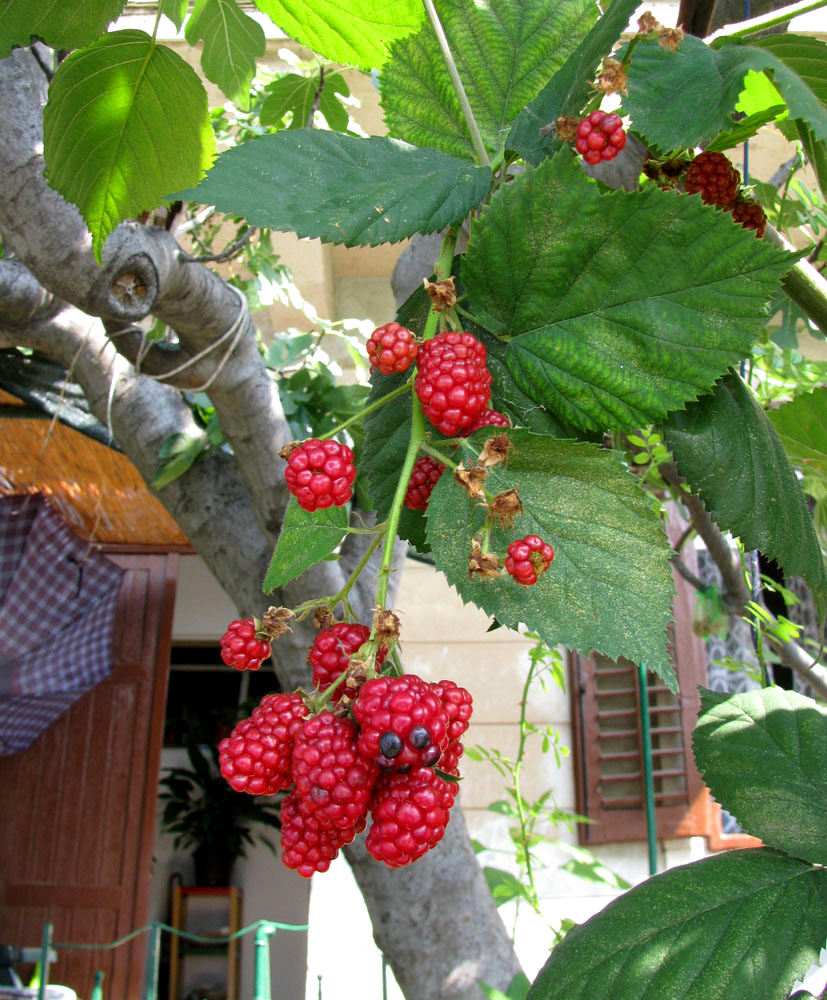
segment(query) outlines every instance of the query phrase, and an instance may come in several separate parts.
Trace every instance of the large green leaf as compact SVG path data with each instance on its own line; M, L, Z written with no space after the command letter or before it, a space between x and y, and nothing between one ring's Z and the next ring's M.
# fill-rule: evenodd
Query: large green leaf
M330 60L335 62L354 65L364 70L380 68L387 58L387 46L395 39L403 37L419 27L424 17L422 5L416 0L348 0L347 4L335 0L255 0L256 6L290 37Z
M243 216L252 224L351 246L395 242L419 233L435 232L464 218L490 190L491 169L474 166L434 150L419 149L385 137L361 138L318 130L279 132L233 148L221 155L201 186L181 193L177 196L214 205L220 211Z
M573 927L555 948L529 991L528 1000L783 1000L790 986L816 961L827 932L827 872L764 849L729 852L665 872L632 889L582 925Z
M505 147L515 150L529 163L537 165L545 158L552 156L561 145L553 131L548 135L542 130L555 123L559 115L579 115L592 95L592 82L597 67L601 60L610 53L615 42L619 39L639 5L637 0L613 0L608 9L552 78L546 87L523 109L514 122Z
M0 59L9 56L14 46L27 46L34 39L40 39L54 49L67 50L77 48L91 43L105 31L109 22L117 18L125 4L126 0L79 0L73 3L47 3L42 0L5 0L0 6Z
M49 183L79 208L93 236L93 248L98 260L105 239L120 221L156 207L170 190L197 183L211 163L215 147L204 88L194 70L172 50L156 44L146 33L134 29L109 34L87 48L74 52L61 64L49 88L49 100L44 112L44 152Z
M485 4L466 0L437 0L436 6L465 89L485 143L490 150L500 149L513 119L558 70L594 22L597 10L594 0L489 0ZM428 24L419 33L396 43L382 77L382 102L390 133L411 143L437 148L454 155L475 158L474 149L434 33Z
M768 72L787 105L792 118L808 122L817 140L827 139L827 46L819 40L795 35L783 35L753 41L749 44L728 44L720 48L711 48L699 39L687 35L675 53L660 47L655 38L641 40L634 51L629 71L628 94L623 103L624 111L631 116L634 128L652 144L664 150L696 145L733 126L732 116L749 70ZM674 101L674 94L681 94L681 101Z
M815 864L827 865L827 712L812 699L776 687L739 693L724 699L702 694L702 711L692 738L696 765L715 798L738 822L745 831L762 839L766 845Z
M727 368L748 354L763 325L762 309L794 259L734 224L729 215L702 204L699 198L662 191L653 185L641 191L603 193L583 173L570 150L561 149L554 158L517 178L483 210L481 221L473 227L463 271L471 308L478 320L500 338L509 341L507 363L520 389L560 419L588 432L649 424L704 392Z
M822 386L809 393L805 393L767 414L792 462L804 470L814 472L827 477L827 387Z
M760 550L763 554L778 561L787 576L802 576L821 605L827 600L827 576L821 551L802 490L786 453L770 421L741 379L730 373L716 384L714 391L668 417L664 435L681 474L702 497L708 512L721 528L738 536L747 548Z
M349 119L347 111L336 95L349 96L350 91L344 78L340 73L325 71L323 78L319 72L308 76L288 73L267 86L267 95L261 103L260 118L262 125L276 125L289 112L293 113L289 129L305 128L310 122L318 98L318 110L323 113L330 129L337 131L346 131Z
M230 101L244 105L248 104L250 84L256 71L256 58L264 55L266 44L264 32L259 23L242 11L235 0L196 0L185 29L186 40L194 47L202 38L204 42L201 59L202 67L207 78L217 84Z
M674 691L678 688L665 646L665 630L670 617L673 587L669 564L670 548L652 504L616 454L593 444L553 439L520 429L507 432L514 446L506 466L493 467L485 484L490 495L516 486L524 509L510 529L493 531L492 549L504 556L509 542L528 534L539 535L554 548L555 558L533 587L523 587L506 574L495 580L469 579L468 562L473 536L482 528L484 510L446 474L439 480L430 500L427 515L427 534L437 566L466 602L472 602L510 628L523 623L551 646L564 645L587 654L593 649L614 659L622 656L646 664L661 675ZM456 462L474 456L491 432L478 431L456 451Z
M281 529L263 585L263 592L268 593L284 585L321 560L330 555L348 531L348 516L346 507L332 507L309 512L299 507L295 497L291 497L287 507Z

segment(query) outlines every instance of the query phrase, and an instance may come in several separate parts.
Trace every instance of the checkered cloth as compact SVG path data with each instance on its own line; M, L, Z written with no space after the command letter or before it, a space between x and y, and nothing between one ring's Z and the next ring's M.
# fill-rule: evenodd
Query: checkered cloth
M0 497L0 756L23 751L79 698L111 672L113 631L123 570L73 533L41 495Z

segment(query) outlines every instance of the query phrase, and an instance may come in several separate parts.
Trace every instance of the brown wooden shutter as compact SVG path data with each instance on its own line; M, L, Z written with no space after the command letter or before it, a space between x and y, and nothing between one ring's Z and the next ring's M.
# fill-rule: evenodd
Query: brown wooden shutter
M570 658L578 812L594 822L579 825L579 841L585 845L647 839L637 665L625 659L615 662L596 654L586 657L573 653ZM689 585L676 575L675 621L670 633L670 652L680 685L680 696L674 696L657 676L647 671L647 679L658 839L708 834L712 831L714 806L693 761L690 738L701 706L698 686L706 682L705 646L692 632L692 599Z
M21 947L39 946L44 922L53 922L55 942L107 943L148 922L155 815L177 560L177 556L106 554L125 569L114 642L114 668L111 676L83 697L24 753L0 759L4 833L0 841L0 943ZM106 997L127 999L141 996L145 936L139 936L132 944L108 951L58 950L58 961L50 970L50 982L71 986L83 998L91 995L95 970L103 970Z

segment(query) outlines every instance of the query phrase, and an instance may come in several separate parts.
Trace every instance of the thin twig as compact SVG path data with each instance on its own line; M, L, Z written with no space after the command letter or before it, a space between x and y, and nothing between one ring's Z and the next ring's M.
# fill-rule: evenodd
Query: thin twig
M196 256L192 256L182 249L180 251L181 259L188 263L196 263L219 262L227 261L233 257L243 249L257 231L257 227L252 227L247 230L243 236L219 253Z

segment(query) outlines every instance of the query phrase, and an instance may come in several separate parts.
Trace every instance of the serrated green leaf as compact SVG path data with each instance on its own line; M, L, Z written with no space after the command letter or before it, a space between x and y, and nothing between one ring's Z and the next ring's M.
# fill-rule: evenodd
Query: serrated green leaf
M730 373L717 383L713 392L669 416L664 435L680 472L704 501L707 510L721 528L738 536L748 549L756 549L779 562L788 576L801 576L812 589L819 605L827 599L827 576L819 544L800 485L774 428L740 377Z
M188 4L188 0L161 0L160 7L161 13L172 21L177 31L180 31L187 14Z
M768 246L732 222L728 214L704 205L699 198L661 191L654 184L641 191L603 193L587 178L567 148L550 160L518 177L487 206L472 231L462 270L472 312L495 336L510 341L505 361L519 388L559 419L585 431L602 432L605 428L630 429L649 424L704 392L726 369L748 354L763 325L762 309L793 262L792 256Z
M497 906L502 905L516 898L526 898L526 890L522 883L513 875L507 871L491 867L483 867L483 873L487 884Z
M764 849L730 852L666 871L629 891L582 925L573 927L554 950L528 993L529 1000L682 1000L782 1000L790 986L816 960L827 933L827 872Z
M320 86L319 109L324 115L330 128L336 131L344 131L348 124L348 115L346 110L336 98L337 93L348 96L350 90L340 73L325 72L323 84L319 73L307 77L296 74L287 74L268 86L268 93L261 105L260 118L262 124L270 126L278 123L289 111L293 114L289 129L305 128L309 122Z
M329 555L348 532L348 516L346 507L332 507L309 512L300 508L295 497L291 497L287 507L281 529L262 588L265 594L283 586Z
M827 712L812 699L776 687L734 694L724 701L708 701L702 692L701 713L692 740L697 767L716 800L734 816L743 830L761 839L768 846L815 864L827 864Z
M201 65L207 78L218 86L231 102L241 105L248 104L250 85L256 71L256 58L264 54L266 46L265 34L260 24L240 9L236 0L196 0L186 24L185 35L190 45L194 46L203 39Z
M387 48L394 39L401 38L418 28L424 17L422 5L415 0L350 0L345 4L330 0L255 0L256 6L290 37L330 60L347 65L354 65L366 71L380 68L387 58Z
M271 134L223 153L200 187L179 193L177 197L215 205L217 210L243 216L252 224L351 246L396 242L414 234L438 231L464 218L480 202L490 188L492 177L489 167L477 167L434 150L419 149L385 137L360 138L316 129Z
M530 4L517 0L490 0L484 4L466 0L440 0L435 4L483 140L489 150L500 149L512 121L564 62L594 22L597 10L593 0L538 0ZM435 34L428 24L418 34L396 42L382 76L382 102L390 133L409 142L438 149L459 157L476 158L466 123L446 69Z
M804 470L813 471L827 477L827 387L822 386L809 393L805 393L776 409L768 411L767 415L792 462Z
M93 249L98 259L107 236L119 222L158 205L169 191L198 182L212 161L215 145L204 88L194 70L172 50L155 44L143 31L127 30L109 34L87 48L74 52L60 65L49 88L49 100L44 111L44 154L49 182L63 197L77 205L93 236Z
M607 11L598 21L542 91L522 111L515 120L506 142L506 148L515 150L528 162L535 165L554 154L561 145L555 134L544 134L542 130L547 126L554 124L560 115L577 115L586 105L592 92L592 83L598 63L611 52L613 46L620 37L639 5L637 0L613 0Z
M755 136L764 127L779 118L787 114L786 104L779 104L745 118L728 131L720 134L703 148L706 152L725 151L735 147Z
M755 40L747 44L730 43L714 49L692 35L685 37L675 52L662 48L655 38L642 38L634 51L628 75L628 92L623 107L634 123L634 129L654 145L664 150L697 145L721 132L732 129L732 117L750 70L767 72L786 103L792 118L808 122L817 140L827 139L827 109L824 102L827 88L827 47L820 40L793 35L784 35ZM681 93L681 101L672 100L675 93Z
M28 46L33 39L39 39L52 48L62 50L74 49L90 44L102 34L110 22L119 16L127 0L81 0L75 3L45 3L41 0L6 0L0 7L0 59L9 56L14 46Z
M465 602L471 602L513 629L521 622L550 646L563 645L587 654L593 649L613 659L621 657L644 662L677 691L675 676L665 649L665 629L670 618L673 587L669 566L669 545L650 502L617 454L587 443L557 440L517 429L507 432L514 447L507 466L492 467L485 488L491 495L517 486L523 511L509 530L493 529L492 550L504 555L510 541L528 534L538 535L554 547L555 559L532 587L523 587L506 574L495 580L468 579L468 561L473 536L480 530L486 513L449 476L442 476L432 493L427 513L427 536L437 565ZM455 460L470 459L485 441L485 432L477 432L455 453Z

